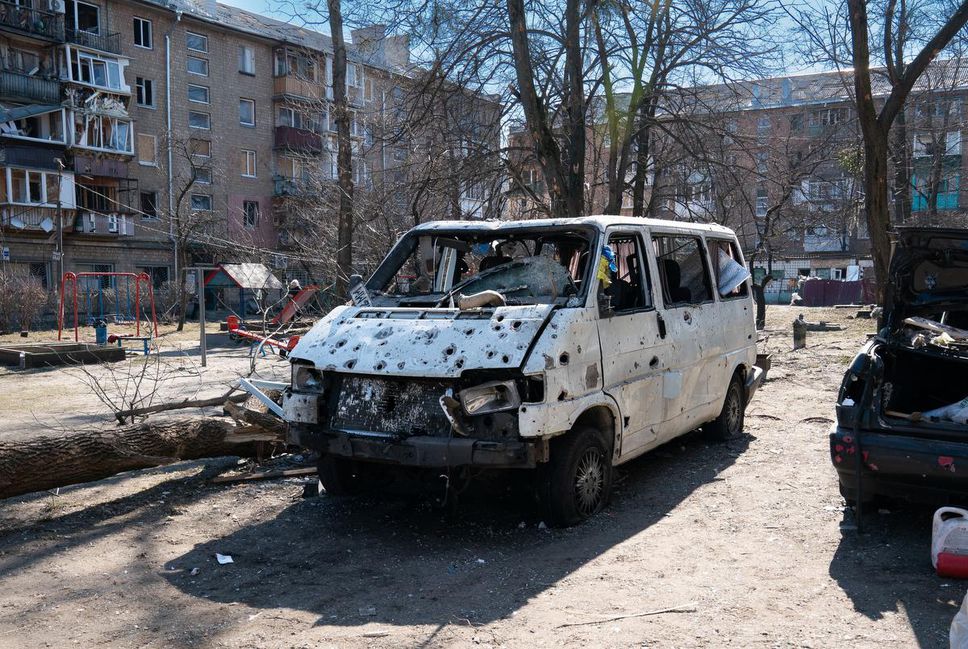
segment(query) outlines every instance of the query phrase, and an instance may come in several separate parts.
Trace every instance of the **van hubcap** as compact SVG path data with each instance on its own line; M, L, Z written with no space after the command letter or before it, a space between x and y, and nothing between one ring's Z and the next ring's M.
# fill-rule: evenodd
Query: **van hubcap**
M727 416L726 421L728 429L731 433L736 433L739 429L742 414L740 400L735 388L730 391L730 398L727 407Z
M602 456L597 449L587 449L578 462L575 485L578 508L582 515L590 515L596 511L600 503L604 485L604 469Z

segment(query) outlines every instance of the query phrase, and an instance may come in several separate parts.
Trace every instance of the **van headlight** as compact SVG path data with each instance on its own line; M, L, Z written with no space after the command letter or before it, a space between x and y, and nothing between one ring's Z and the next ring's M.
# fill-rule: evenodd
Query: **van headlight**
M323 388L323 380L322 373L314 367L300 364L293 364L292 369L292 377L291 382L293 390L314 391L321 391Z
M459 395L461 404L465 412L469 415L477 415L515 409L521 405L521 400L516 386L513 381L495 381L462 390Z

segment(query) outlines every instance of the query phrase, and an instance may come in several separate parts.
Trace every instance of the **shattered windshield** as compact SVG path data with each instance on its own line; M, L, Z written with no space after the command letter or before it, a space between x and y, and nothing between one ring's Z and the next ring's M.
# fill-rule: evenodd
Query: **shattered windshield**
M368 284L375 304L413 306L449 306L456 298L492 291L498 293L505 304L545 304L576 305L587 281L589 253L594 237L594 231L567 229L509 230L469 230L409 233L399 242Z

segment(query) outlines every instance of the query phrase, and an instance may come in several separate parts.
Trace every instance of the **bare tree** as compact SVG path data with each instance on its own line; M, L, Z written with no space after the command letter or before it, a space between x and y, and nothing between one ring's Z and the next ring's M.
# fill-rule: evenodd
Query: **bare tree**
M216 199L208 194L207 205L192 198L192 194L200 189L203 182L214 183L213 172L209 162L211 142L194 138L186 138L170 135L164 145L172 149L172 183L173 189L170 206L156 206L163 222L167 222L176 249L179 274L177 289L178 314L177 331L183 330L187 314L188 298L188 277L187 270L192 261L193 253L204 249L204 242L216 235L225 234L211 202Z
M890 169L888 164L891 140L891 129L900 115L915 84L932 62L968 22L968 1L952 6L946 2L909 3L905 0L888 0L871 21L866 0L848 0L840 8L846 12L846 25L839 12L828 9L822 11L790 9L804 35L824 53L829 62L841 65L848 63L853 67L852 84L864 146L864 204L874 260L874 271L880 292L885 287L891 246L888 234L891 224L889 183ZM889 91L882 102L876 97L871 60L871 51L881 52L885 80ZM920 15L932 16L932 20L919 24L915 18ZM908 49L919 44L920 48L912 58Z

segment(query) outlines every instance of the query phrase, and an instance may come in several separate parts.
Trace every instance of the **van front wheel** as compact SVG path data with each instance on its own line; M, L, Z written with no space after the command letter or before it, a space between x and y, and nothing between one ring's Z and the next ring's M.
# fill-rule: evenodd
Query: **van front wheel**
M721 413L715 420L704 425L703 432L713 439L723 441L736 437L742 433L745 421L745 400L744 389L740 375L736 374L732 379L728 388Z
M552 524L563 527L576 525L598 512L608 503L612 484L612 468L609 450L600 432L590 427L580 427L573 430L552 446L550 462L543 468L542 489L547 513Z

